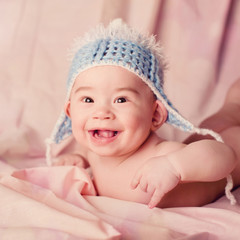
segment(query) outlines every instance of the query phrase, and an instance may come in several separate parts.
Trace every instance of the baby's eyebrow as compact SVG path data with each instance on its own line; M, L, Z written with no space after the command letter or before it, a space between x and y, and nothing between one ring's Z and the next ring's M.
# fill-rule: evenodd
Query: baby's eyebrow
M93 87L84 86L80 86L82 87L78 87L76 90L75 89L73 93L75 94L81 91L91 90L92 88Z
M136 89L128 87L123 87L125 88L117 88L117 90L118 92L123 91L128 91L138 95L140 94Z

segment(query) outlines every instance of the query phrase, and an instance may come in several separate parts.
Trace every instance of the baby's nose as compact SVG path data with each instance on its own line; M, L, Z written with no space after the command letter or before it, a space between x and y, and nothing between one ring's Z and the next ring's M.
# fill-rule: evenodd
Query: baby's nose
M101 108L101 109L96 110L93 115L93 118L96 119L104 120L107 119L113 120L115 117L115 116L111 110L105 108Z

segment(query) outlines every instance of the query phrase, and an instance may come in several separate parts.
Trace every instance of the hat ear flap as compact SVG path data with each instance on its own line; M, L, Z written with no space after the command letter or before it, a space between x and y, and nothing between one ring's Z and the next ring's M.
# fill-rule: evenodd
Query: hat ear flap
M167 119L168 113L165 107L161 101L160 100L156 100L154 106L152 120L152 126L151 130L154 131L155 131L165 123Z

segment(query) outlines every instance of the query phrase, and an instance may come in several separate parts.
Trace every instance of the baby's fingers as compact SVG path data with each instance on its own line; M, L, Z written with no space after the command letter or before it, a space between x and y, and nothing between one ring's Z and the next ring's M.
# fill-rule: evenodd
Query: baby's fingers
M148 205L150 209L151 208L154 208L159 203L162 198L164 194L159 189L155 189L155 190Z
M131 188L133 189L137 188L141 180L142 174L138 173L137 172L132 180L131 184Z

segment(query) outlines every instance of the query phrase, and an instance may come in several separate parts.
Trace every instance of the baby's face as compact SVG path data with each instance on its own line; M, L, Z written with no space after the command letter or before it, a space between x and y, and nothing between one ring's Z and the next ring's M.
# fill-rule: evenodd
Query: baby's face
M97 66L83 72L78 75L72 90L70 99L66 106L66 112L72 120L72 126L73 134L78 142L92 151L101 156L120 156L129 154L137 150L149 135L152 125L152 120L155 103L155 99L153 93L145 83L134 74L123 68L116 66Z

